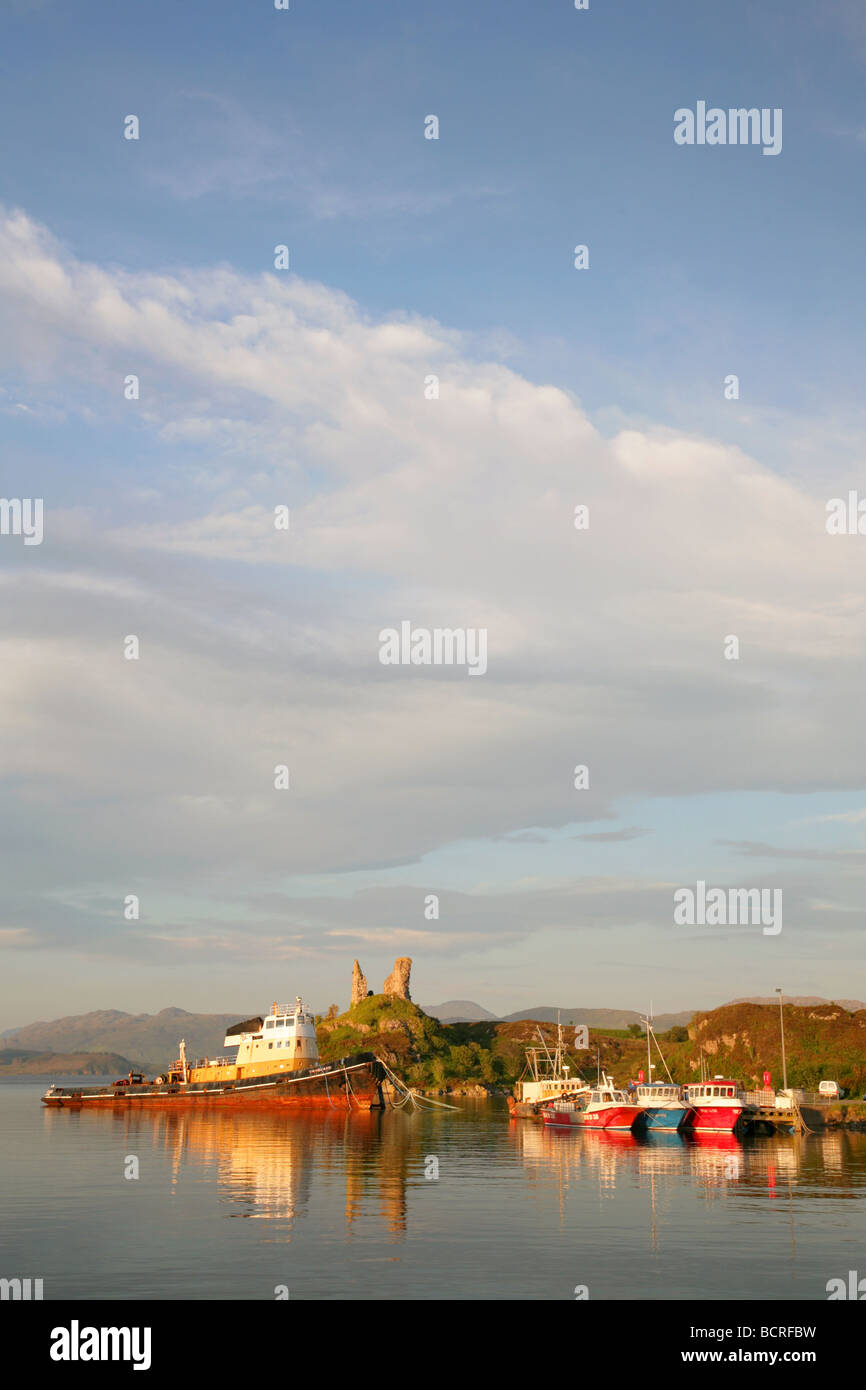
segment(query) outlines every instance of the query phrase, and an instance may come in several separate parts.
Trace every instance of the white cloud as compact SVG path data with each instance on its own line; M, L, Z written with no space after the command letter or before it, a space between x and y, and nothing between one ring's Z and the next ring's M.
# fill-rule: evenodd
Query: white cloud
M136 275L78 262L44 230L17 212L0 225L0 306L7 344L17 336L33 402L48 362L53 396L86 382L114 428L119 418L117 382L134 369L147 381L141 404L157 462L144 485L148 519L128 510L105 525L81 476L82 507L51 513L37 562L10 553L0 703L5 728L19 730L6 760L19 824L8 851L65 886L80 879L120 885L133 880L219 895L221 884L275 885L286 875L411 862L452 841L605 817L620 797L733 789L847 786L866 749L858 708L866 674L863 539L826 536L823 502L731 447L669 431L627 428L606 441L565 391L533 383L497 363L475 360L460 333L404 314L376 322L338 291L273 274L245 278L227 268ZM379 629L405 618L428 625L488 627L489 673L482 681L451 671L384 669L377 661ZM120 641L130 631L142 638L141 662L123 662ZM291 765L292 792L272 790L273 766ZM591 765L591 791L572 790L575 763ZM274 532L275 504L292 506L291 532ZM590 506L590 531L573 530L575 504ZM739 635L741 661L723 660L726 634ZM440 376L440 400L423 398L427 374ZM38 854L26 838L39 825Z

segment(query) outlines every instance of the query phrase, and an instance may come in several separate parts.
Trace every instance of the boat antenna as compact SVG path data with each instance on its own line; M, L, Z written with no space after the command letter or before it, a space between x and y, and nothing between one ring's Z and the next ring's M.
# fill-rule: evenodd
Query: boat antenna
M671 1084L675 1084L674 1082L657 1038L652 1027L651 1019L650 1019L648 1035L648 1044L650 1033L655 1044L660 1056L669 1080Z
M640 1022L644 1024L646 1028L647 1048L647 1082L652 1083L651 1044L652 1022L652 1006L647 1017L641 1017Z
M547 1060L551 1067L551 1068L555 1070L554 1063L548 1048L546 1040L540 1026L536 1030L543 1047Z

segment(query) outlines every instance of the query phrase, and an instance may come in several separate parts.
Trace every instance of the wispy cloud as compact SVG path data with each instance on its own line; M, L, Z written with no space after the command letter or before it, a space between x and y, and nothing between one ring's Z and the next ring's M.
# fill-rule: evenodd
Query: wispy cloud
M823 500L778 477L742 451L696 435L626 426L604 439L569 394L472 355L463 334L427 318L370 316L343 294L296 277L245 276L225 267L139 273L77 260L40 225L18 212L0 222L0 315L4 340L21 342L22 372L36 406L49 363L52 400L88 388L94 425L151 448L144 499L130 508L128 476L107 504L103 482L78 472L71 506L46 498L46 541L35 556L5 544L0 710L7 729L4 842L7 876L39 886L4 905L0 930L37 933L41 943L134 959L152 932L178 958L212 938L216 954L230 956L251 922L268 925L261 951L328 957L357 938L390 950L406 932L432 952L520 950L535 933L571 930L672 931L668 866L654 880L494 883L451 902L452 917L426 935L420 889L392 898L294 902L282 921L224 904L279 890L295 877L428 864L445 848L587 822L612 824L584 838L613 844L647 833L641 826L614 827L615 807L636 796L846 786L866 752L866 732L850 716L866 680L866 608L859 548L826 536ZM378 630L406 618L431 626L485 626L489 632L489 675L474 683L445 670L386 670L378 661ZM791 879L790 892L814 932L822 924L807 902L833 900L827 883ZM858 866L858 857L742 842L738 851ZM118 386L134 362L148 388L139 403L123 402ZM139 923L123 924L119 906L134 891L148 906ZM140 635L141 661L123 661L122 638ZM291 792L274 791L274 766L291 766ZM290 531L274 530L274 505L291 506ZM574 531L575 503L590 506L590 530ZM575 791L573 767L590 763L590 788ZM740 662L724 660L724 640L739 634ZM424 398L430 372L442 383L438 401ZM12 464L6 490L28 495Z
M460 203L502 197L507 190L484 179L438 186L417 171L402 183L398 169L373 181L358 174L342 149L325 150L320 139L312 140L298 121L284 111L278 127L249 113L237 100L207 91L187 91L179 96L177 121L185 131L183 143L169 146L156 135L146 160L147 178L182 202L210 197L250 198L297 205L315 220L423 217Z

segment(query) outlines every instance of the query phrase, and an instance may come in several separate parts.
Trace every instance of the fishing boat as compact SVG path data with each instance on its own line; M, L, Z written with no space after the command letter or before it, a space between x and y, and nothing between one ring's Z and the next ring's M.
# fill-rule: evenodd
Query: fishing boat
M320 1063L314 1016L299 996L292 1008L273 1004L271 1015L250 1018L229 1028L222 1046L236 1050L235 1055L187 1062L185 1041L181 1039L178 1058L166 1071L150 1080L137 1071L106 1086L51 1086L42 1099L44 1105L57 1108L210 1106L342 1109L343 1110L384 1108L382 1085L387 1070L372 1052L359 1053L332 1062Z
M683 1102L680 1089L673 1080L653 1028L653 1016L651 1007L648 1015L640 1018L646 1029L647 1049L647 1081L641 1080L635 1091L635 1100L644 1112L647 1130L674 1131L682 1127L692 1115L691 1107ZM654 1042L668 1077L668 1083L652 1080L653 1066L651 1055L651 1042Z
M541 1046L534 1046L526 1049L526 1060L524 1071L514 1087L513 1094L506 1098L511 1117L537 1118L543 1106L583 1088L583 1083L578 1075L570 1076L571 1067L564 1060L566 1054L561 1024L557 1024L557 1043L552 1049L548 1046L540 1027L537 1031Z
M683 1127L693 1115L692 1107L681 1100L680 1087L673 1083L651 1082L637 1085L635 1093L635 1101L644 1112L647 1129L657 1131L675 1131Z
M574 1097L556 1101L544 1107L542 1114L545 1125L556 1128L576 1126L592 1129L628 1131L643 1123L644 1113L640 1107L630 1101L624 1092L615 1088L612 1079L603 1073L601 1081L592 1088L587 1087Z
M740 1082L723 1076L716 1076L705 1081L690 1084L682 1089L684 1098L692 1108L693 1113L688 1126L697 1132L732 1133L751 1115L753 1107L747 1106Z

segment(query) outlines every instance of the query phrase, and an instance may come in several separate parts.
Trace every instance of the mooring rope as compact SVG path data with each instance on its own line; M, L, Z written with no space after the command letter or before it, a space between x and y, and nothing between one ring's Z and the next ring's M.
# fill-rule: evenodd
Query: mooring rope
M329 1104L331 1108L335 1109L337 1108L331 1098L328 1083L327 1073L325 1073L324 1077L326 1089L326 1094L328 1098Z
M425 1105L457 1111L459 1107L422 1095L415 1090L406 1086L387 1064L381 1058L377 1058L384 1070L392 1086L404 1098L398 1103L391 1099L392 1108L397 1109L401 1108L411 1101L413 1109L422 1109Z

